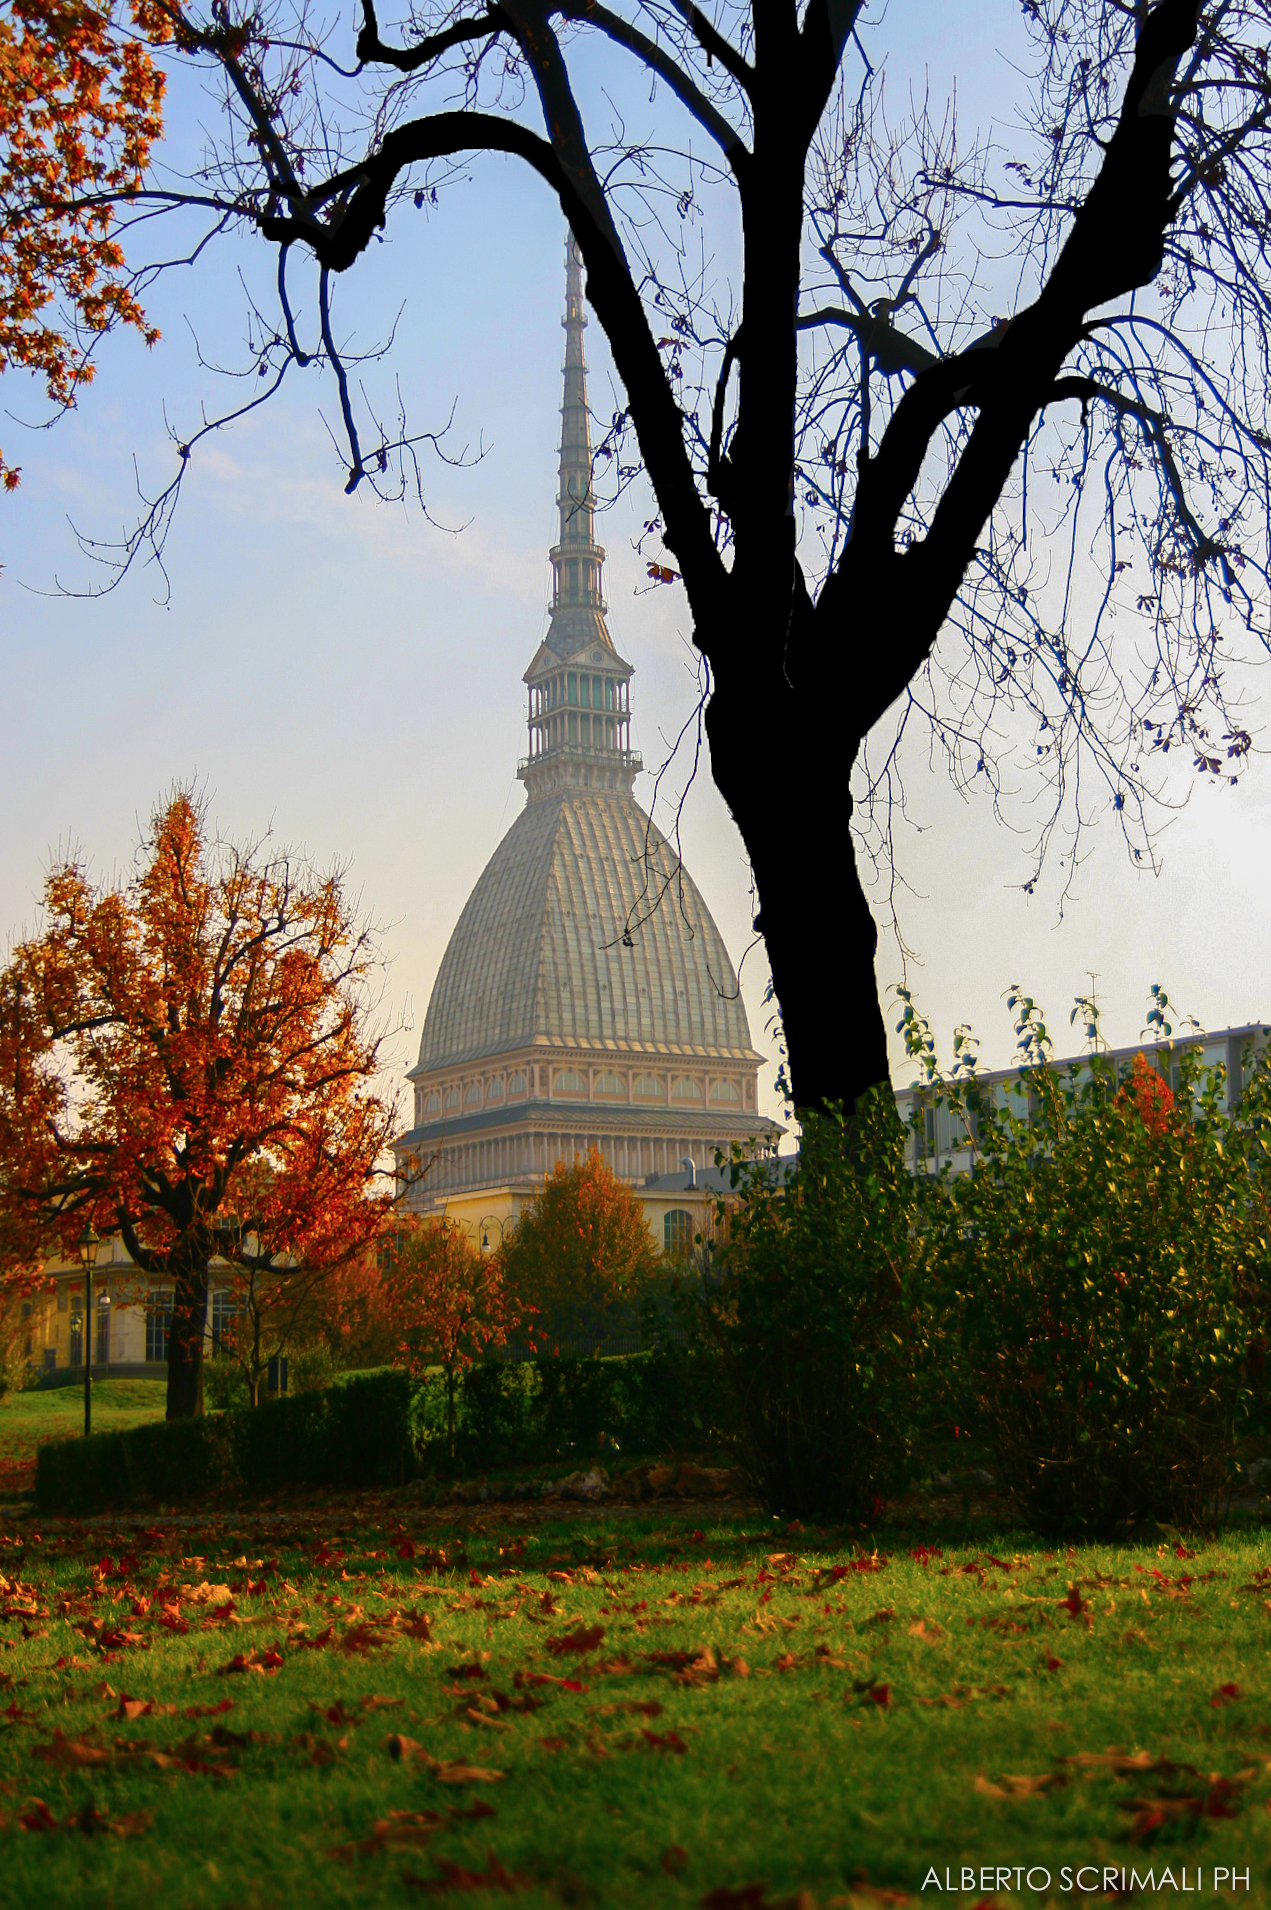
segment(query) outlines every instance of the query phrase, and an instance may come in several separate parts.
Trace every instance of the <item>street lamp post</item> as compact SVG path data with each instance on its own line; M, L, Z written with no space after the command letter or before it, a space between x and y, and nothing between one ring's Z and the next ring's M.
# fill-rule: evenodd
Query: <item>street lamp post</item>
M99 1238L89 1221L85 1226L78 1243L79 1257L84 1270L85 1288L85 1314L83 1344L85 1366L84 1379L84 1434L87 1439L91 1434L92 1342L93 1316L93 1271L99 1245Z

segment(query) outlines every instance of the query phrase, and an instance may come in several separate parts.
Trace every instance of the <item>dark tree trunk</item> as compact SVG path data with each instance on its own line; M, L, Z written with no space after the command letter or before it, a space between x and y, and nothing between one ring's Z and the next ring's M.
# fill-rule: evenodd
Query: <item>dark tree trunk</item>
M706 716L714 780L735 819L749 854L759 903L755 924L764 937L787 1048L792 1098L800 1111L840 1103L849 1118L862 1094L889 1079L886 1033L874 965L878 931L857 870L851 830L850 777L859 745L832 699L802 695L782 675L766 692L742 675L718 677Z
M173 1309L169 1341L166 1417L170 1420L201 1415L203 1411L203 1366L208 1298L208 1255L192 1255L182 1263L173 1265Z

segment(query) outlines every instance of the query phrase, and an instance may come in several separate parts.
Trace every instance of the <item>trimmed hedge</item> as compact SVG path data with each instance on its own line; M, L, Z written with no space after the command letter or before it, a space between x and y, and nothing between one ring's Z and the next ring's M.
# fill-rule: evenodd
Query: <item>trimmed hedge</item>
M322 1391L286 1397L255 1407L187 1420L155 1422L127 1430L46 1444L38 1450L36 1500L42 1512L81 1514L145 1504L194 1502L219 1494L252 1494L292 1487L371 1487L398 1484L409 1472L412 1454L410 1384L406 1374L392 1370L349 1378Z
M648 1455L668 1450L703 1449L726 1438L729 1413L716 1361L672 1346L650 1352L604 1358L542 1357L521 1362L490 1362L469 1367L458 1383L456 1445L452 1462L446 1437L444 1376L435 1372L415 1389L414 1412L417 1442L426 1461L446 1471L466 1472L596 1455L602 1433L627 1452Z

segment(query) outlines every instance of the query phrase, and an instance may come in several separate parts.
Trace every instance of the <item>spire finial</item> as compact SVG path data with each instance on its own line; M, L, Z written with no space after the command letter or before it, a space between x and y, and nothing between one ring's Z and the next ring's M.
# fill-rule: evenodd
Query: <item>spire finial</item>
M565 356L558 485L559 538L550 553L553 579L551 614L547 636L524 679L530 688L529 754L519 767L531 801L565 788L602 790L629 795L640 762L630 748L630 666L617 654L605 623L603 596L604 549L596 543L591 443L583 337L585 323L582 259L571 232L566 239Z

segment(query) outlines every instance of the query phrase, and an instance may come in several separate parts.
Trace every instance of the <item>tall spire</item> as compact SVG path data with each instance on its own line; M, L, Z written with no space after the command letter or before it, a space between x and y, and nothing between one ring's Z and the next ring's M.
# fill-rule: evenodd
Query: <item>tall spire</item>
M596 640L611 645L604 621L603 582L604 550L596 543L590 427L583 335L587 322L583 298L581 257L571 232L566 241L566 304L563 325L566 336L558 490L559 540L550 553L553 570L552 617L547 642L562 657Z
M529 755L518 768L531 800L566 787L602 789L629 794L640 763L629 748L631 666L618 655L606 626L603 592L604 549L596 543L591 441L583 336L586 324L581 258L571 232L566 241L565 355L558 488L558 542L551 548L552 600L548 633L524 679L529 686Z

